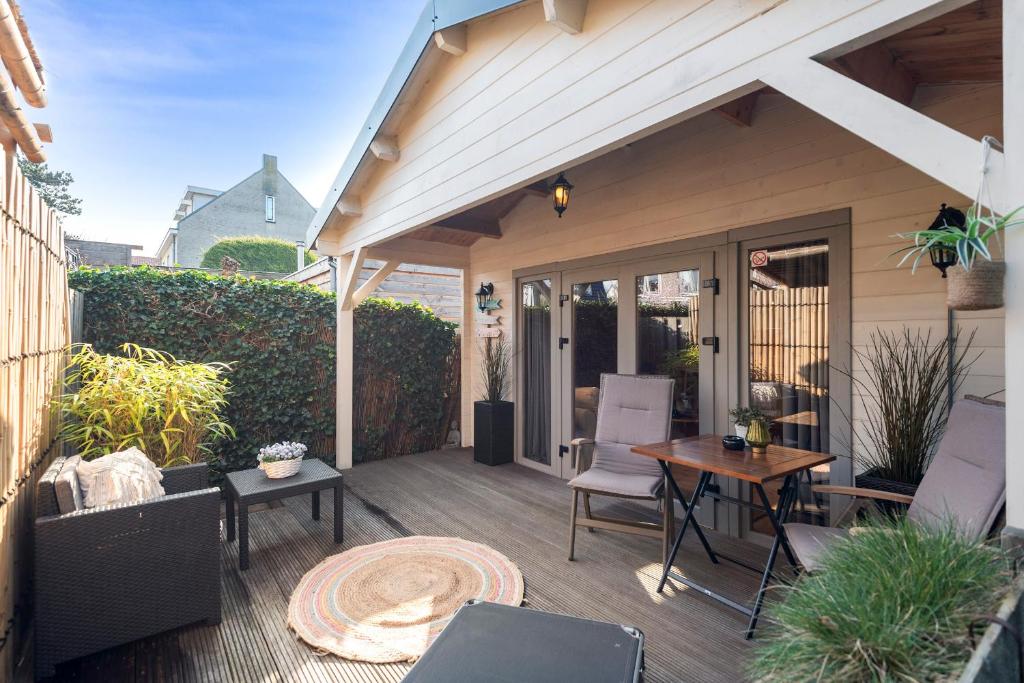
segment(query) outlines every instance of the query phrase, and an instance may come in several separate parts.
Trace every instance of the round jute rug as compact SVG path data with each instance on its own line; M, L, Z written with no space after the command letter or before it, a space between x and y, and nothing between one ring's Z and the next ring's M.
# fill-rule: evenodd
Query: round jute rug
M305 642L324 653L332 653L348 659L377 663L413 661L422 655L462 604L473 599L518 606L524 598L523 578L517 566L502 554L487 546L457 538L414 536L354 548L324 560L301 579L291 597L288 612L288 626Z

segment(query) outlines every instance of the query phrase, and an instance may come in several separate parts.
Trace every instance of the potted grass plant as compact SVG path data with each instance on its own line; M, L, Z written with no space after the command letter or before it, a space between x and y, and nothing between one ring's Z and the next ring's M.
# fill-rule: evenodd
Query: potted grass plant
M486 339L483 347L481 373L484 397L474 403L474 459L478 462L493 466L512 462L514 458L514 404L505 399L510 389L511 353L508 343L501 337Z
M951 338L932 339L931 334L905 328L900 332L876 331L870 335L866 348L852 348L856 372L835 368L851 380L863 419L854 424L849 415L844 416L851 425L854 441L854 458L860 472L855 479L858 486L913 495L943 435L948 415L950 389L956 396L979 354L971 353L974 331L963 340L958 329Z
M765 612L769 626L762 632L748 667L751 679L764 683L799 681L956 681L972 656L971 629L980 616L993 613L1012 588L1012 563L1007 555L995 546L965 539L952 524L934 530L904 521L875 520L829 549L816 572L802 574L792 585L777 588L780 600L770 604Z

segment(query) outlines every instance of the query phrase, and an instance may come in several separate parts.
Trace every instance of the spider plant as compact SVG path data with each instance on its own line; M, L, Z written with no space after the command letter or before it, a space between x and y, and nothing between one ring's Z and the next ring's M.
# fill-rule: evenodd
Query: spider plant
M900 261L899 266L912 260L912 272L915 272L920 262L933 248L953 251L957 254L958 262L966 271L970 271L978 255L989 261L993 260L988 241L1010 228L1024 224L1024 219L1015 217L1024 207L1019 207L1004 215L990 211L986 212L979 204L975 203L967 210L964 228L946 223L941 227L904 233L899 233L900 238L913 240L914 244L898 250L894 254L905 253Z

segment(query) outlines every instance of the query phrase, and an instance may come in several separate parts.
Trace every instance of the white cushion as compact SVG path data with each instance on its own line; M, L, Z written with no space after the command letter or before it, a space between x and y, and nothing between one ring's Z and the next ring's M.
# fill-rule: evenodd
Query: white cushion
M124 451L107 455L91 461L82 461L76 469L86 509L111 504L130 504L165 495L161 482L163 476L159 469L137 448L133 447Z

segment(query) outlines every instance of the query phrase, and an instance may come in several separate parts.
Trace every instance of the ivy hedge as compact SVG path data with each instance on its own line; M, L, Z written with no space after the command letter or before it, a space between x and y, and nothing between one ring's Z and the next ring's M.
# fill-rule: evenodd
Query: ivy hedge
M81 269L69 274L69 286L85 294L84 339L102 353L119 353L120 344L129 342L164 351L186 361L229 363L231 386L225 420L237 431L235 440L219 442L216 470L227 471L255 466L256 453L262 445L286 440L307 443L310 454L333 462L335 447L335 294L292 282L216 276L196 271L165 272L146 267L101 270ZM454 397L444 387L457 344L454 327L420 306L368 299L356 310L354 355L357 408L361 394L370 395L365 386L386 377L398 408L385 415L359 410L355 422L355 460L399 455L402 448L424 450L441 446L447 433L446 417ZM359 421L368 417L376 420L370 425Z
M223 257L229 256L240 262L241 271L292 273L296 270L296 245L280 239L254 236L242 236L222 239L209 248L202 257L200 268L219 268ZM305 254L305 265L315 262L315 256L307 250Z

